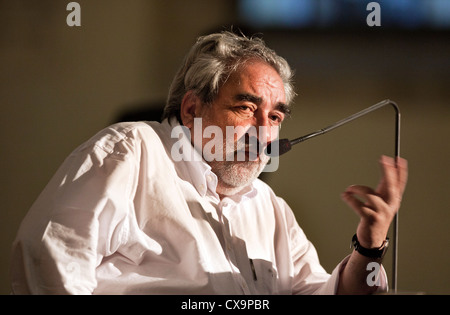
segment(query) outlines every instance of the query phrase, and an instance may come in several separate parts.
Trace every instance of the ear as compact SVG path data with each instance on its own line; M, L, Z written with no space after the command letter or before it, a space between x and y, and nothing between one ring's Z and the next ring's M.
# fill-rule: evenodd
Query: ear
M180 117L183 125L190 129L193 128L194 118L199 116L201 105L202 104L199 97L191 90L184 95L181 103L180 112Z

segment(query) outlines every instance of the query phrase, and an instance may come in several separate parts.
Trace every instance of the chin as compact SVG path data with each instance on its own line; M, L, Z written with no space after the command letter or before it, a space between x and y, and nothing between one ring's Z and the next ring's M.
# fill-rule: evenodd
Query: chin
M255 162L243 161L241 162L234 162L229 164L221 165L222 167L213 168L213 170L223 184L222 186L226 187L227 190L234 190L238 191L245 187L255 180L259 176L265 165L260 162Z

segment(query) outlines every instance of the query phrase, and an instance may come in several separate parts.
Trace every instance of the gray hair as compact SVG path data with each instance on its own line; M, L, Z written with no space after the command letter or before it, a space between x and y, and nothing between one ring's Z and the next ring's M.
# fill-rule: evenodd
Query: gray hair
M295 96L292 81L293 72L285 59L277 55L272 49L268 48L261 38L253 37L249 38L243 35L239 35L226 31L222 32L200 37L187 54L182 65L175 76L170 87L167 102L163 114L163 119L167 118L176 117L181 123L180 112L181 103L185 93L191 90L200 98L202 102L209 104L213 102L218 94L220 88L226 81L233 72L250 59L258 59L263 61L272 66L279 74L284 84L286 99L288 106Z

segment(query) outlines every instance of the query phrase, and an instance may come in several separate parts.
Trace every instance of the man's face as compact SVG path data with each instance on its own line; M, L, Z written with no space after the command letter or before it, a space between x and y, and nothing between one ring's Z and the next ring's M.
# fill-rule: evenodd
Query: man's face
M223 191L225 195L238 191L255 179L261 172L269 160L258 143L264 145L273 140L278 136L279 127L288 110L283 82L277 71L267 64L260 61L249 61L237 71L233 73L220 90L216 99L212 104L202 104L199 115L202 119L202 152L205 159L219 179L218 192ZM223 137L218 139L217 134L213 135L204 130L211 126L218 127L222 132ZM204 137L208 135L215 138ZM217 158L218 154L222 158ZM198 143L194 144L199 147Z

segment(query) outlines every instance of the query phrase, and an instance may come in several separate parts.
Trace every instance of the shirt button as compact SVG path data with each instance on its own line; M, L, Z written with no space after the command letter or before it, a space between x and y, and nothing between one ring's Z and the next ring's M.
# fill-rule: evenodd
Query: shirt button
M206 178L208 182L211 182L213 179L214 178L210 175L207 175Z

